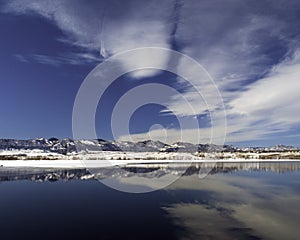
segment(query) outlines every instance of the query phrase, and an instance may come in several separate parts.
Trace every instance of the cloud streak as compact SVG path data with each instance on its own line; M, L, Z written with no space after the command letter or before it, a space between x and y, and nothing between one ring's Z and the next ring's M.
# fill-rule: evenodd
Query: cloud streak
M63 54L58 56L54 56L41 54L29 54L25 55L19 54L15 54L14 57L18 60L25 63L34 62L41 64L49 65L57 67L59 66L66 65L75 65L96 64L101 63L102 59L94 54L90 53L66 53L68 54Z
M80 0L71 1L67 0L61 1L35 1L27 0L23 1L15 0L7 3L4 9L5 12L11 12L17 14L38 14L53 22L65 32L68 37L66 41L83 48L101 53L102 57L106 58L117 53L135 48L146 47L160 47L169 48L169 36L173 25L169 22L172 12L169 7L174 2L170 0L164 1L151 1L143 2L136 0L126 1L126 5L121 1L114 0L109 2L105 1L101 1L93 2L91 6L84 1ZM160 60L163 67L167 63L167 56L163 56ZM141 72L137 77L148 76L150 72ZM144 56L137 61L152 61ZM125 71L127 62L123 62ZM157 59L152 60L157 62Z
M208 0L196 1L140 1L136 0L124 1L96 1L88 4L83 0L43 1L21 0L13 0L6 3L2 11L17 14L37 14L56 24L65 34L68 38L62 40L88 51L97 51L105 58L123 51L141 47L156 47L171 48L179 51L195 59L210 73L221 93L228 113L228 126L227 133L229 142L236 142L257 139L267 139L269 134L280 133L289 134L291 130L299 125L299 82L300 70L299 61L300 37L298 12L300 8L300 2L295 0L281 3L266 1L245 1L231 0L226 2L219 0L213 2ZM56 66L60 64L79 64L84 58L86 63L98 61L90 54L76 56L61 56L55 57L40 55L33 55L29 57L18 55L18 59L23 62L32 60L45 64ZM209 110L218 117L220 107L215 100L211 87L203 78L194 83L205 93L205 100L211 105ZM190 116L194 114L187 111L183 104L174 97L170 99L168 107L181 116ZM136 61L146 62L157 61L162 68L171 62L168 55L163 55L158 58L150 58L146 55L139 57ZM197 103L200 98L193 88L187 87L182 93L185 98L192 102ZM194 70L179 60L177 64L178 69L185 69L188 78L195 77ZM137 71L131 76L137 78L156 75L157 71ZM196 114L207 114L207 106L199 106L196 110ZM122 60L124 71L132 64ZM168 133L175 137L177 129L171 129ZM202 128L205 137L209 129ZM178 79L180 86L185 84ZM139 136L145 138L148 133ZM221 128L217 123L214 128Z

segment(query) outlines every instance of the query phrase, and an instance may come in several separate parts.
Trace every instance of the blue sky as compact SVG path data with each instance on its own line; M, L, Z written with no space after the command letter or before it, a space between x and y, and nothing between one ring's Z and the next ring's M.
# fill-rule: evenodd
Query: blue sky
M282 1L240 1L236 0L224 1L183 1L177 0L155 1L122 0L102 1L64 0L57 1L35 0L0 1L0 81L1 85L0 106L1 111L0 124L0 138L72 137L72 113L75 97L84 79L96 66L115 54L131 49L145 47L161 47L176 50L198 61L212 77L221 94L226 111L227 125L226 143L238 145L271 145L279 143L299 146L300 130L299 122L300 116L300 27L300 2L296 0ZM193 103L199 100L194 94L194 89L186 85L184 80L173 74L164 71L142 72L128 73L115 81L106 92L98 106L95 124L99 138L113 139L110 122L113 107L120 97L134 87L147 83L164 84L174 88ZM178 115L188 118L195 117L204 136L203 142L211 127L208 109L197 109L196 113L188 113L182 103L171 95L167 106L149 104L141 107L132 115L129 128L131 133L138 139L147 138L149 128L155 124L161 124L170 136L175 136L178 132L179 127L177 117L163 112L168 108ZM159 60L162 67L168 63L169 56L161 56ZM203 92L210 92L208 85L198 83ZM212 110L217 117L220 111L218 106L213 106ZM193 78L193 70L184 65L189 74ZM137 61L152 61L147 56ZM221 128L216 121L215 130ZM183 67L179 60L178 69ZM213 99L205 99L213 103ZM125 60L122 66L127 66Z

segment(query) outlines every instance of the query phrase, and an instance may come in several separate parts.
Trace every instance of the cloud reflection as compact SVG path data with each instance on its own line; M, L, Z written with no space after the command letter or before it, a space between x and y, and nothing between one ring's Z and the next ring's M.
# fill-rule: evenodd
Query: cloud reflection
M182 177L179 181L168 187L168 190L179 192L182 191L189 193L196 192L194 202L189 203L183 202L170 205L164 208L170 217L176 224L185 226L188 232L188 236L194 239L198 237L209 239L231 239L235 238L240 239L298 239L300 232L298 226L300 218L300 196L299 189L289 186L285 180L291 177L287 175L257 174L251 177L239 175L211 175L200 182L195 175ZM269 178L276 177L276 183ZM298 174L291 176L297 179Z

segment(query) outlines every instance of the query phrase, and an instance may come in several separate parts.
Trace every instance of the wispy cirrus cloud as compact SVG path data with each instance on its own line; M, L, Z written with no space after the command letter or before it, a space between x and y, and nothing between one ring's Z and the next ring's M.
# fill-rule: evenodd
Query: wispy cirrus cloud
M24 63L28 63L29 61L24 55L20 54L14 54L13 57L14 57L19 61Z
M298 109L300 109L300 97L299 93L300 85L299 79L300 75L300 50L296 50L292 56L288 57L281 62L273 67L268 75L253 84L249 85L246 91L239 93L238 96L229 103L228 115L232 117L231 126L237 130L241 134L245 134L252 130L257 130L258 134L255 138L265 137L266 134L272 134L278 132L287 132L298 126L300 117ZM241 121L243 124L241 129Z
M20 61L25 63L34 62L42 64L54 66L71 65L76 65L95 64L99 63L103 60L100 57L94 54L88 53L68 53L57 56L55 56L40 54L15 54L14 57Z
M246 89L235 93L231 98L225 102L227 115L227 142L239 142L253 140L264 140L269 139L278 134L293 137L293 131L299 126L300 112L299 114L300 104L300 97L299 93L300 85L299 79L300 75L300 50L296 50L291 56L287 57L281 62L273 66L269 73L265 77L247 85ZM189 137L189 142L196 142L197 137L194 133L195 129L167 129L166 132L168 137L169 143L179 141L182 134ZM201 138L202 142L209 142L211 135L211 127L200 128ZM177 109L178 112L189 115L181 101L173 100L171 108ZM136 139L143 140L149 138L147 133L132 136ZM213 127L216 133L222 132L222 126L217 123ZM221 140L217 134L213 140L220 143ZM219 113L217 109L211 109L215 112L217 120ZM160 131L154 131L151 135L157 135ZM199 108L199 112L203 112L205 108ZM126 136L122 136L120 140L126 140ZM198 96L194 98L195 101L200 98ZM299 137L297 134L294 137ZM186 95L192 93L188 92ZM209 91L208 87L206 90Z
M47 1L15 0L7 3L4 8L4 11L16 14L37 14L53 22L66 33L67 39L63 40L91 51L97 51L105 58L117 53L135 48L152 46L169 48L169 36L172 29L172 23L170 19L172 15L173 0L161 1L150 1L144 2L136 0L125 1L112 0L114 1L98 1L87 4L86 1L78 0L72 1L68 0L60 1ZM167 64L167 56L161 56L161 59L154 59L153 61L160 61L162 66ZM138 76L146 76L152 72L147 71L143 74ZM138 61L146 60L151 61L145 56ZM126 62L124 62L124 68L126 71Z
M299 95L297 91L299 87L299 59L300 39L299 20L300 3L296 0L275 2L269 1L244 1L232 0L224 2L220 0L214 1L205 0L199 1L140 1L136 0L124 1L96 1L88 4L81 0L45 1L13 0L6 3L3 11L8 13L21 14L37 14L56 24L66 34L66 38L61 40L89 51L97 51L104 59L119 52L140 47L163 47L177 50L197 60L211 75L220 91L228 114L228 141L234 142L268 138L269 134L289 132L299 125ZM41 63L54 65L63 64L80 64L79 59L84 62L98 62L92 55L70 56L54 56L34 55L28 56L16 56L21 61L28 61L33 60ZM211 109L217 117L219 107L211 86L204 81L200 79L194 83L205 93L205 100L211 104ZM183 116L189 116L195 114L188 111L174 96L167 106L177 114ZM200 98L194 88L186 88L182 95L192 102L197 103ZM136 61L158 61L162 67L170 61L168 54L155 59L140 56ZM194 70L179 60L176 68L185 70L191 78L195 77ZM141 71L133 77L153 76L156 72L146 71ZM207 113L207 107L200 106L195 109L197 114L203 114ZM124 59L123 66L125 71L129 64ZM208 129L201 129L205 133L209 133ZM174 129L170 134L175 136ZM221 126L215 125L216 130Z

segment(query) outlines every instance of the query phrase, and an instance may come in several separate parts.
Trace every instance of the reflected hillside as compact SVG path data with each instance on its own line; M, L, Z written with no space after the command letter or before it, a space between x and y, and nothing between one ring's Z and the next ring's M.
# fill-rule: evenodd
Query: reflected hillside
M104 179L107 178L124 179L136 176L147 178L159 178L166 175L182 175L186 176L197 175L200 171L205 172L210 175L221 173L225 174L228 173L232 173L242 171L247 171L272 172L280 174L291 172L300 171L300 162L270 162L266 163L258 162L254 162L250 163L205 163L193 164L190 166L186 164L129 164L125 166L119 167L100 168L95 170L91 173L86 169L50 169L28 168L0 168L0 181L29 180L40 182L47 181L56 181L60 180L64 181L77 180Z

